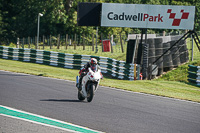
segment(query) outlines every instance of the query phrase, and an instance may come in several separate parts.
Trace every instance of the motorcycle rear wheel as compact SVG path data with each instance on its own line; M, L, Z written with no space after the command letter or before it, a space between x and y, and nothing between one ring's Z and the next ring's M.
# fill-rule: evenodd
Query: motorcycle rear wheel
M92 84L88 86L89 88L87 93L88 93L87 101L90 102L91 102L94 96L94 93L95 85Z
M80 92L79 90L78 93L78 99L81 101L85 100L85 96L84 98Z

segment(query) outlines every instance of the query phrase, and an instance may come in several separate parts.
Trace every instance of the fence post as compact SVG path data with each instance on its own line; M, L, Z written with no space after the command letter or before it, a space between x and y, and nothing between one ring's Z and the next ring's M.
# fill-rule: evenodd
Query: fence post
M81 34L79 34L79 41L78 41L79 46L81 46L82 43L83 42L83 40L81 40ZM82 41L82 42L81 41Z
M60 35L59 33L57 40L57 49L61 48L60 47Z
M46 37L47 41L47 46L51 45L49 44L49 40L48 36Z
M74 36L74 50L76 50L76 33Z
M17 43L16 48L19 48L20 42L19 38L17 38Z
M193 49L194 51L193 39L192 34L191 37L192 44L191 53L191 61L193 61Z
M111 35L109 33L109 37L111 46L111 53L113 53L113 49L112 45L111 41L112 43L111 39Z
M49 40L50 45L50 49L52 49L52 45L51 34Z
M28 47L30 50L30 37L28 37Z
M126 43L126 38L125 40L126 36L124 35L125 36L123 40L124 42L125 45Z
M94 34L92 34L92 51L94 51Z
M103 34L101 32L101 38L102 48L102 52L104 52L103 41Z
M24 38L23 36L22 48L24 48Z
M45 47L45 38L43 34L43 51Z
M124 53L123 44L122 43L121 32L119 33L120 35L120 41L121 45L122 53Z
M83 35L83 50L85 50L85 35Z
M33 39L34 38L30 37L30 47L31 49L31 45L33 44Z
M37 44L37 36L35 36L35 49L38 49Z
M66 46L66 50L67 48L68 44L67 46L68 38L68 34L66 34L65 44Z
M74 45L72 43L72 36L69 35L69 46L70 46Z
M98 51L98 47L97 45L98 39L98 27L96 27L96 52L95 53L99 52Z

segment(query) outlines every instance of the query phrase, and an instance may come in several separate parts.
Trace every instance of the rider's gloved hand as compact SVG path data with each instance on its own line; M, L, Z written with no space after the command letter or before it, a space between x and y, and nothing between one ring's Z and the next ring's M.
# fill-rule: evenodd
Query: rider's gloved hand
M86 72L82 72L81 75L84 76L86 75Z

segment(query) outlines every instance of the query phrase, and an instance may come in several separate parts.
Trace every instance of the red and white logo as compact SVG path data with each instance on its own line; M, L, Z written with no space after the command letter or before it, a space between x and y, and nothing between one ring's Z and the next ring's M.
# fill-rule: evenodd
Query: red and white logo
M172 9L168 9L167 13L171 14L169 15L169 19L173 19L172 27L173 26L179 26L182 19L188 19L189 13L190 12L184 12L183 8L180 12L182 13L182 14L181 18L174 18L176 17L176 13L172 13Z

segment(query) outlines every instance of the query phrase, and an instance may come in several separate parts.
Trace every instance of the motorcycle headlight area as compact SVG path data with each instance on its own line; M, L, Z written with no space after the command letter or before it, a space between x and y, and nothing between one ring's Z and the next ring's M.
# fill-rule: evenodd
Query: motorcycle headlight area
M99 79L95 79L91 77L89 77L90 80L94 82L99 82Z

